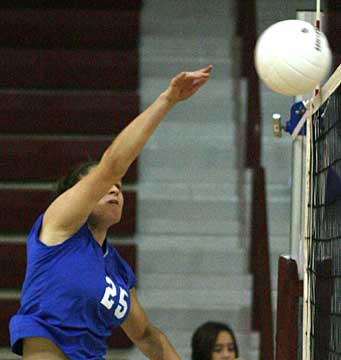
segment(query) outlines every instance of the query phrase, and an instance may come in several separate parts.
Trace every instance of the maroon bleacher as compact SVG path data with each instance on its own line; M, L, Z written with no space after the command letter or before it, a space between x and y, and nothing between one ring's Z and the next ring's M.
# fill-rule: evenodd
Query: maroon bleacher
M139 25L139 12L125 11L116 12L101 10L97 11L73 9L34 9L24 9L20 11L11 9L5 9L0 12L0 46L5 48L12 47L47 49L55 48L88 49L137 49L137 39L136 35Z
M6 186L0 186L0 268L1 272L0 287L0 347L9 347L8 320L18 310L19 300L7 290L21 288L26 261L24 244L15 241L17 234L21 238L27 234L37 216L45 209L53 198L53 193L40 184L53 181L65 175L73 167L84 161L97 160L112 140L139 112L138 81L138 58L139 14L143 0L1 0L0 5L0 131L2 135L0 143L0 182ZM136 272L136 244L124 243L125 236L131 238L136 229L136 191L124 191L125 203L121 222L110 229L110 234L121 239L118 249ZM131 342L121 329L116 329L109 341L110 347L122 347L131 346ZM137 180L137 160L132 164L123 181L133 183Z
M338 66L341 65L341 54L338 54L334 56L334 62L336 68Z
M0 271L1 275L0 280L0 288L5 289L21 288L25 276L26 262L26 247L24 243L17 243L1 241L0 244Z
M11 234L27 234L38 215L46 209L53 198L53 192L41 189L0 189L0 201L1 205L0 210L0 233ZM125 202L121 221L110 229L110 232L119 235L131 235L135 232L136 220L136 193L133 191L125 191L124 196Z
M19 300L17 299L4 299L0 298L0 309L1 307L0 316L0 346L3 347L7 347L9 343L9 331L8 326L10 318L16 313L19 307Z
M0 178L4 181L16 181L20 182L29 181L43 182L50 181L55 181L65 176L71 169L80 164L87 161L96 161L100 159L101 155L110 144L112 140L99 140L95 138L59 138L33 138L13 137L9 136L1 139L0 144L0 151L2 159L0 166ZM137 164L135 161L130 167L124 179L127 182L133 182L136 178Z
M333 52L334 58L334 69L341 64L341 44L340 40L341 24L341 4L339 1L331 0L327 0L326 5L327 13L326 11L327 19L327 30L326 34L331 48Z
M341 10L337 11L332 11L328 13L328 27L331 31L328 31L328 40L332 49L335 55L336 54L341 54L341 44L340 40L341 26Z
M8 91L6 92L0 92L0 132L11 134L15 133L26 134L66 134L91 135L95 134L112 136L122 130L132 119L138 115L139 105L139 98L136 92L115 93L115 94L102 92L80 93L47 92Z
M7 88L59 89L111 89L136 90L138 83L138 54L136 49L122 50L99 50L79 49L73 50L55 49L51 50L0 48L0 72L1 86Z
M111 9L116 11L129 10L140 10L143 2L143 0L78 0L1 0L1 8L14 8L18 9L23 8L28 8L39 9L43 8L56 9L60 8L65 9L70 9L74 8L81 9Z

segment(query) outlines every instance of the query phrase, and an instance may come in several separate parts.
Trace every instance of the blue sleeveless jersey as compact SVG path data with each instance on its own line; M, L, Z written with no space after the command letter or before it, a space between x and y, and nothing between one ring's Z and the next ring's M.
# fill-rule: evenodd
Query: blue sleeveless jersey
M129 290L135 286L135 277L130 267L120 256L112 244L105 242L104 249L97 243L86 223L71 237L62 244L54 246L48 246L39 241L39 233L43 217L43 213L35 223L29 235L27 242L27 262L26 275L21 294L21 306L17 314L10 319L10 335L12 351L22 356L22 339L28 337L41 337L50 339L71 359L103 359L107 347L106 338L110 336L112 329L122 323L126 318L130 308Z

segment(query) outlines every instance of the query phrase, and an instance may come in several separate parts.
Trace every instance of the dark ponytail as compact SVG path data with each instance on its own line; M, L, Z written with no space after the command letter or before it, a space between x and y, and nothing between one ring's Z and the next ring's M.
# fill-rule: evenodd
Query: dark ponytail
M55 194L56 196L57 197L72 187L84 176L88 174L91 169L92 168L98 165L98 161L91 161L83 163L74 169L66 176L58 181L56 188Z

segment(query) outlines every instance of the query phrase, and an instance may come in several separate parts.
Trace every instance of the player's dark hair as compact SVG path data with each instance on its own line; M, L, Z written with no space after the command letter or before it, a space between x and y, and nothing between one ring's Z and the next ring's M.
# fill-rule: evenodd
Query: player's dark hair
M217 322L207 322L197 328L192 337L191 345L192 353L191 360L211 360L213 349L215 345L218 336L221 331L225 331L230 334L234 343L235 347L236 356L239 357L239 352L238 347L234 333L232 329L227 325L223 323Z
M81 164L75 168L67 175L63 178L58 181L56 189L56 197L57 197L72 187L84 176L88 174L91 169L97 165L98 165L98 161L90 161Z

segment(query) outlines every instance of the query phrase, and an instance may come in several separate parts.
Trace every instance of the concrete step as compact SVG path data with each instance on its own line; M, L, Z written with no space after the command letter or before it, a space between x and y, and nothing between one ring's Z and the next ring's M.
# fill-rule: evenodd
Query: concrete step
M197 236L189 235L170 235L165 233L165 234L150 235L137 234L135 237L135 242L141 249L148 250L161 250L168 251L172 249L182 249L185 251L191 251L195 249L203 251L208 251L212 249L219 251L225 251L229 250L234 251L240 251L242 247L242 244L240 240L237 236L219 235L206 236L204 235Z
M231 274L227 275L222 273L217 273L213 272L207 273L175 273L174 271L169 273L152 273L144 272L139 274L138 279L140 289L167 289L171 287L177 289L199 289L203 290L210 289L216 289L225 288L239 290L252 290L253 286L253 277L249 273L241 275L242 274ZM272 256L271 281L271 287L272 291L277 291L278 281L278 261L279 257L277 256ZM272 303L275 308L277 303Z
M140 156L139 177L139 183L143 184L146 183L156 183L160 184L167 183L165 184L175 185L179 183L183 183L189 185L200 180L201 183L216 184L219 186L223 184L241 184L251 185L251 177L248 177L249 171L240 170L235 167L221 171L224 175L224 177L212 177L212 174L208 174L202 173L203 177L195 179L190 179L182 174L173 174L173 176L168 177L159 169L154 163L154 167L151 169L146 168L143 164L144 158L144 153ZM276 182L271 182L267 180L267 186L288 186L288 181ZM218 172L223 169L217 169ZM153 173L155 176L151 177ZM270 180L274 180L273 178Z
M178 250L182 250L187 253L193 251L208 253L211 251L231 253L234 252L246 251L244 247L248 247L248 239L241 239L240 237L232 235L171 235L167 233L155 234L146 234L138 233L134 238L134 243L138 245L141 250L146 252L151 251L169 252ZM289 239L285 236L274 236L269 238L269 242L270 252L276 255L281 253L288 254Z
M194 309L192 308L205 309L211 308L220 309L227 309L225 308L236 309L251 305L251 291L246 290L216 289L210 289L208 293L201 290L183 289L150 289L146 290L142 289L138 289L138 295L140 303L145 307L148 306L149 308L154 307L168 309L168 308L179 309Z
M233 77L232 68L233 70L233 61L230 56L226 58L213 58L209 55L205 56L203 55L196 57L192 55L186 56L186 57L181 54L158 53L154 54L157 49L155 48L153 53L151 49L147 51L143 46L140 50L140 54L142 59L139 65L139 70L143 75L144 78L153 77L163 77L167 79L170 79L182 71L191 71L195 69L199 69L209 64L213 64L214 68L214 77L220 79L229 79Z
M207 145L201 148L197 151L186 152L183 145L183 153L180 148L167 151L166 148L153 147L153 142L160 141L155 137L143 151L140 157L140 182L191 183L200 181L204 183L217 183L219 184L240 181L240 171L236 169L237 153L233 155L223 151L211 152L215 147L214 145ZM266 162L275 168L266 168L266 177L267 185L290 185L291 181L291 167L289 163L289 155L286 151L281 162L274 162L278 160L278 152L275 150ZM173 153L179 157L172 156ZM160 135L163 129L160 129ZM167 142L172 141L169 138ZM223 162L218 164L219 160Z
M153 273L141 272L138 277L138 284L141 289L162 289L166 288L183 289L199 289L203 290L210 289L218 289L223 288L239 290L252 290L253 284L252 275L248 274L244 275L239 275L229 274L229 275L217 273L185 273L185 274L170 272L172 273ZM273 271L271 273L271 290L277 290L278 276L277 272Z
M155 145L168 146L174 145L174 142L180 142L186 144L186 141L195 144L200 145L203 143L213 143L218 145L222 145L222 150L227 145L236 147L237 142L235 138L238 134L238 125L229 117L211 119L202 117L203 113L202 111L199 118L191 117L191 113L187 114L185 118L177 116L169 115L170 118L162 122L146 145L148 148L151 144ZM263 136L261 142L262 149L269 150L280 150L285 156L290 158L292 141L290 135L280 138L276 138L271 135L269 136ZM205 108L210 107L210 104L201 103L203 104L196 104L195 108ZM177 104L183 107L184 111L187 106L191 106L190 99L187 103ZM213 107L212 111L215 112L216 108Z
M138 230L142 233L148 234L159 233L165 234L169 231L173 234L189 233L202 235L215 234L235 234L238 228L239 214L238 207L239 205L237 197L226 197L219 199L211 199L208 194L197 194L192 198L188 198L178 197L175 192L172 198L166 196L162 198L144 198L143 194L139 194L139 219ZM268 199L268 214L272 214L269 222L270 234L283 235L283 229L287 230L287 226L290 216L290 199L285 198L272 198Z
M185 273L187 274L179 273L153 273L141 272L139 275L139 286L143 289L162 289L166 288L177 289L217 289L224 288L239 290L250 290L252 287L252 279L251 275L234 275L202 273L201 274L195 273Z
M221 240L216 241L217 236L204 236L202 241L193 240L193 236L172 236L168 234L146 235L142 236L139 233L137 242L139 250L139 267L141 271L147 274L157 273L164 274L184 273L187 277L196 274L208 274L223 275L227 273L237 275L248 274L248 252L241 247L240 240L236 237L232 242L228 241L234 236L225 236L225 243ZM288 254L289 244L289 240L284 237L273 238L278 242L277 245L270 236L269 241L270 263L272 274L277 275L278 259L281 254ZM150 238L148 241L141 240ZM199 239L201 235L195 236Z
M237 196L239 190L241 185L245 196L249 202L251 195L251 176L247 175L244 180L244 185L237 182L240 178L231 179L231 182L220 182L214 183L200 182L175 183L169 182L159 182L155 181L151 182L139 182L138 187L138 192L142 198L160 198L173 197L174 195L194 199L200 195L199 198L205 194L211 199L216 199L218 200L226 197ZM285 198L290 198L291 194L291 188L286 184L275 184L267 183L266 191L267 197L276 199Z
M233 122L233 118L231 102L233 101L233 80L225 79L218 79L214 74L214 69L211 78L203 88L198 91L194 96L186 101L177 104L166 117L164 121L178 121L181 123L192 120L197 122L198 125L204 125L207 127L215 123ZM140 84L140 93L142 94L139 107L143 110L153 102L157 96L167 88L172 77L177 74L174 74L170 77L154 77L142 78ZM205 127L201 130L205 131ZM197 70L194 68L191 70Z
M148 235L166 234L179 235L214 235L238 236L241 230L239 222L235 220L220 221L220 220L211 219L206 224L201 221L191 221L190 223L185 219L177 220L175 224L166 219L158 219L154 218L142 223L140 221L138 225L138 230L141 234ZM284 237L289 234L289 224L286 219L275 219L274 220L270 219L268 222L269 237L278 236Z
M143 246L139 246L139 270L143 273L215 273L221 274L226 273L237 275L247 274L248 270L248 262L245 250L241 250L227 251L223 252L219 250L212 249L207 251L200 251L200 249L185 249L181 248L168 250L156 250L144 249ZM209 283L209 278L205 280Z
M209 144L213 144L222 151L226 151L226 146L231 151L237 152L235 139L236 133L236 124L227 120L220 122L207 122L202 124L195 119L189 119L183 122L180 118L166 121L161 124L157 131L146 144L146 148L151 147L169 147L176 148L177 144L181 146L189 146L190 151L194 146L199 147L204 146ZM266 155L263 160L268 158L272 152L278 153L277 157L281 154L280 161L291 161L291 148L292 142L289 136L283 137L279 139L272 136L263 136L261 146Z
M139 271L144 274L155 274L167 276L178 274L170 283L176 283L179 281L189 285L194 281L192 285L198 284L198 280L192 275L195 274L199 277L202 276L202 287L212 288L225 283L225 287L229 287L228 284L235 286L235 276L247 275L249 271L249 262L248 255L245 250L235 250L223 251L214 249L206 250L196 249L195 246L192 250L183 248L164 250L156 250L144 249L143 246L139 246ZM270 269L272 276L276 277L278 268L278 259L282 252L278 253L270 253ZM153 285L163 288L162 284L168 284L161 282ZM239 283L236 288L240 288L245 283ZM226 276L227 272L232 278L230 279ZM163 278L158 277L155 279L162 281ZM214 275L216 275L216 285L214 282ZM182 279L179 274L183 275Z
M167 134L162 134L161 130L158 135L153 138L146 147L143 152L143 160L145 165L156 163L160 166L161 164L166 167L203 167L207 168L212 167L216 168L220 166L227 168L233 168L236 154L234 146L233 138L228 138L215 136L210 138L206 137L188 137L186 138L173 136L167 139Z
M141 186L139 193L139 200L145 203L141 209L145 209L142 215L158 217L162 217L163 211L168 216L182 217L184 212L194 218L203 216L202 211L215 211L220 214L219 218L224 219L228 218L232 219L236 217L238 213L236 207L239 203L238 197L232 192L222 192L219 190L224 190L224 185L219 189L219 182L215 190L215 183L211 183L197 184L193 183L189 185L182 183L167 183L165 184L155 183L155 186L151 185ZM281 194L273 193L267 200L267 207L271 214L276 214L279 216L285 215L286 212L290 212L291 200L287 193ZM248 191L246 194L246 200L250 203L251 197ZM233 190L226 185L225 190Z
M178 220L175 224L166 219L152 219L149 221L145 221L142 223L140 222L138 226L138 231L143 234L147 235L152 234L161 234L190 235L237 235L239 234L240 226L237 221L233 221L225 222L210 220L210 222L206 225L201 222L194 223L190 223L186 220Z
M235 139L230 136L207 136L203 135L199 136L194 136L190 133L186 135L182 131L180 136L177 133L181 128L180 124L178 129L167 127L161 129L149 142L145 148L141 156L144 166L150 167L155 166L177 169L182 167L188 170L194 168L202 169L213 173L220 167L226 169L230 169L235 167L239 150L236 148ZM263 164L265 168L270 170L266 172L266 178L277 177L289 178L291 171L291 146L281 140L276 144L272 140L268 143L263 141ZM190 170L187 176L191 176ZM269 182L275 182L274 180Z
M161 7L159 3L151 1L145 1L141 16L141 30L143 34L172 34L175 36L183 36L187 34L191 34L200 38L210 36L223 36L233 31L235 7L235 2L232 0L225 1L213 0L208 3L202 0L194 2L190 1L183 1L178 0L170 2L163 2ZM216 26L218 22L220 26Z
M140 157L140 181L145 182L189 183L200 180L205 183L228 183L238 178L239 173L235 168L237 160L236 154L222 151L213 152L214 146L205 146L200 148L197 152L186 152L179 148L170 152L165 149L160 149L149 147L144 150ZM268 159L263 162L267 163L266 174L266 178L267 184L280 184L288 186L291 182L291 167L288 162L284 160L276 163L277 157L277 152L272 152Z
M168 309L170 308L178 310L198 309L205 312L208 309L239 309L251 306L252 291L244 289L242 290L238 290L223 288L221 289L193 289L138 289L138 295L139 301L144 308L153 308ZM272 290L271 295L273 307L277 302L277 291Z
M155 150L151 149L145 149L140 156L140 180L143 182L155 181L156 182L179 183L191 183L196 180L200 180L204 183L217 183L230 182L237 178L239 172L234 168L221 166L217 167L213 166L216 161L212 160L212 166L205 168L205 161L200 167L190 166L184 166L187 162L188 154L184 154L181 158L181 163L175 167L174 161L168 165L161 158L159 159Z
M207 321L221 321L228 322L235 331L242 332L250 331L250 309L246 307L244 308L237 308L215 309L207 306L206 308L190 308L192 309L185 308L183 309L173 308L170 307L166 309L154 307L152 308L143 306L149 318L157 327L169 330L184 330L191 331Z
M204 61L208 60L213 61L216 59L225 59L225 62L231 62L231 52L233 33L230 31L224 34L210 37L199 37L192 32L184 33L182 37L177 37L172 34L168 35L153 34L144 36L141 40L140 45L140 54L144 60L151 58L155 58L167 56L174 56L174 60L181 59L194 59ZM232 26L230 22L228 26Z
M139 249L139 266L142 270L142 279L146 276L151 276L152 280L146 281L154 286L162 288L169 282L175 286L180 287L192 284L193 287L199 286L201 275L205 281L200 284L207 287L216 287L227 283L238 287L247 288L247 282L235 281L240 275L247 276L248 270L248 260L247 251L242 248L248 246L249 240L240 239L238 236L218 235L207 236L199 235L187 235L183 236L166 234L148 235L137 234L135 241ZM273 289L277 288L277 277L278 259L280 255L290 253L289 248L290 244L288 236L269 236L269 244L270 260ZM230 278L225 275L228 273L235 274ZM235 261L239 262L235 267ZM217 278L215 282L211 279ZM242 270L242 274L237 272Z

